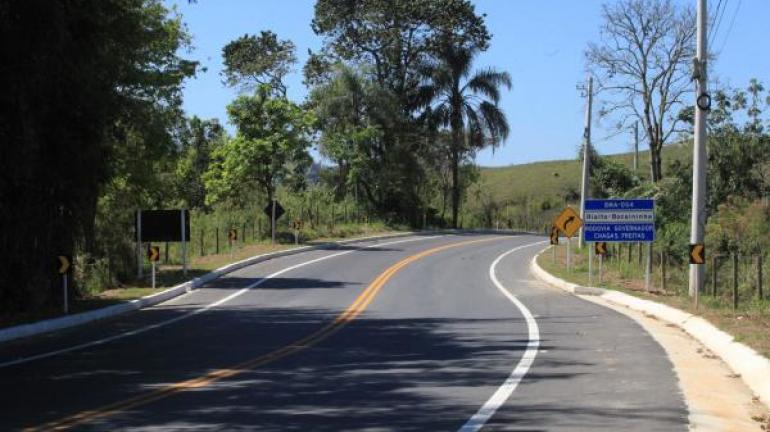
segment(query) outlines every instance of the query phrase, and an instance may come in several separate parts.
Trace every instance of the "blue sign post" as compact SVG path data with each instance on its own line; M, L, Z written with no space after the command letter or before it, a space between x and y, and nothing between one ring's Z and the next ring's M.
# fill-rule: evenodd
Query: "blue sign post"
M654 213L654 199L608 199L606 200L586 200L584 211L584 241L589 242L653 242L655 238Z

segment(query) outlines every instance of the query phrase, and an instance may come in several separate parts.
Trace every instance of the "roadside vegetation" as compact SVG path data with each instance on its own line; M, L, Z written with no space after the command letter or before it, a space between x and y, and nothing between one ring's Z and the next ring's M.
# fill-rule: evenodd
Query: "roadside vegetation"
M9 43L0 52L0 75L9 88L0 98L0 139L6 149L0 163L0 242L6 259L0 261L0 322L47 314L62 307L61 279L54 264L59 254L75 257L69 297L76 303L74 310L105 299L128 299L147 292L148 279L135 280L138 269L134 225L137 209L189 209L192 217L188 253L194 275L232 259L294 244L294 221L301 222L300 242L408 228L457 226L469 188L479 177L473 159L478 150L499 145L508 134L508 120L497 104L511 84L508 72L477 66L474 61L493 41L484 20L466 0L423 0L411 2L362 2L356 8L345 2L317 0L310 25L323 44L304 65L298 63L295 43L268 29L256 29L222 46L223 84L238 89L239 95L227 105L227 119L200 119L182 111L183 85L202 71L202 65L189 57L192 39L180 15L160 0L85 0L69 7L63 2L11 2L0 5L0 31ZM180 280L173 267L179 265L180 247L161 243L160 285L167 286ZM287 212L277 223L277 245L266 245L271 226L262 210L275 198ZM286 75L301 69L308 96L301 101L287 98ZM229 231L238 230L237 247L230 258ZM464 226L473 226L475 218L464 218Z
M303 65L298 63L295 44L269 29L257 29L222 46L223 82L240 92L227 106L227 119L200 119L182 111L182 86L203 69L188 56L192 41L182 17L160 0L84 0L71 7L61 2L7 2L0 5L0 30L8 43L0 51L0 76L8 87L0 96L0 140L5 148L0 163L0 242L0 322L57 311L62 302L61 281L54 264L58 254L76 257L70 297L81 304L100 298L130 298L145 292L148 280L136 280L135 210L189 208L192 215L188 257L199 272L229 261L228 232L239 231L233 258L295 243L293 221L302 221L301 242L399 229L432 227L497 228L546 232L554 215L567 205L579 206L579 159L491 169L476 166L476 152L501 145L515 120L507 117L498 104L512 82L508 72L474 62L494 42L482 15L466 0L365 1L352 8L350 2L317 0L311 27L322 43ZM601 38L586 47L586 65L596 79L598 118L631 138L630 127L638 124L641 142L638 169L632 168L632 154L604 156L592 151L591 196L656 198L657 253L671 266L666 291L681 292L688 242L691 185L692 95L689 69L693 45L692 10L670 0L619 0L604 5ZM718 279L727 281L733 254L747 262L761 255L764 267L770 247L770 145L768 108L770 94L760 78L732 88L713 80L708 149L707 255L718 256ZM175 284L180 246L162 244L161 285ZM287 211L277 224L277 245L266 246L271 227L263 210L274 197ZM286 75L301 69L308 97L293 101L287 96ZM750 274L739 270L741 289L748 305ZM631 280L631 269L618 272ZM524 148L537 143L511 143Z

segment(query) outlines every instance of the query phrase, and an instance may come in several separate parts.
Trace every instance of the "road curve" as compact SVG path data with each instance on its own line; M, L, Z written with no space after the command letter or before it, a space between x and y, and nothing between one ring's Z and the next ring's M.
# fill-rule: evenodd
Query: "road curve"
M660 346L636 323L620 314L540 284L529 274L528 263L541 246L541 236L469 235L420 236L363 243L314 251L267 261L238 271L170 302L108 321L0 346L0 383L0 430L212 430L306 431L381 430L433 431L442 430L573 430L687 431L687 411L671 364ZM40 356L104 339L109 342L35 359ZM220 302L201 313L194 312Z

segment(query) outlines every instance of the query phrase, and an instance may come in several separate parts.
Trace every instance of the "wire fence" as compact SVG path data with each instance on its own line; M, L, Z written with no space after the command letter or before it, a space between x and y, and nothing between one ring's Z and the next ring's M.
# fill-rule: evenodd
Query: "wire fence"
M719 303L737 308L746 302L768 300L765 275L769 269L766 253L744 254L723 252L713 254L706 259L705 267L706 279L701 297L712 299ZM607 254L602 257L597 256L593 265L594 281L599 281L598 268L598 260L603 260L604 282L609 283L615 282L629 289L644 289L648 248L644 243L609 243L607 249ZM689 257L684 253L671 252L653 244L649 290L663 294L688 295L689 289ZM587 272L588 248L576 250L573 256L574 271ZM562 251L559 256L566 263L564 256L566 252Z

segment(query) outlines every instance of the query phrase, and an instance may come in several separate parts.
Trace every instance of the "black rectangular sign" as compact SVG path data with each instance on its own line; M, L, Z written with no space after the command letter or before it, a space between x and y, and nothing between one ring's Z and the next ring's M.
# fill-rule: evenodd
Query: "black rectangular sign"
M181 217L181 212L185 211L185 236L187 241L189 241L190 233L190 217L189 210L144 210L140 212L141 216L141 240L144 242L182 242Z

